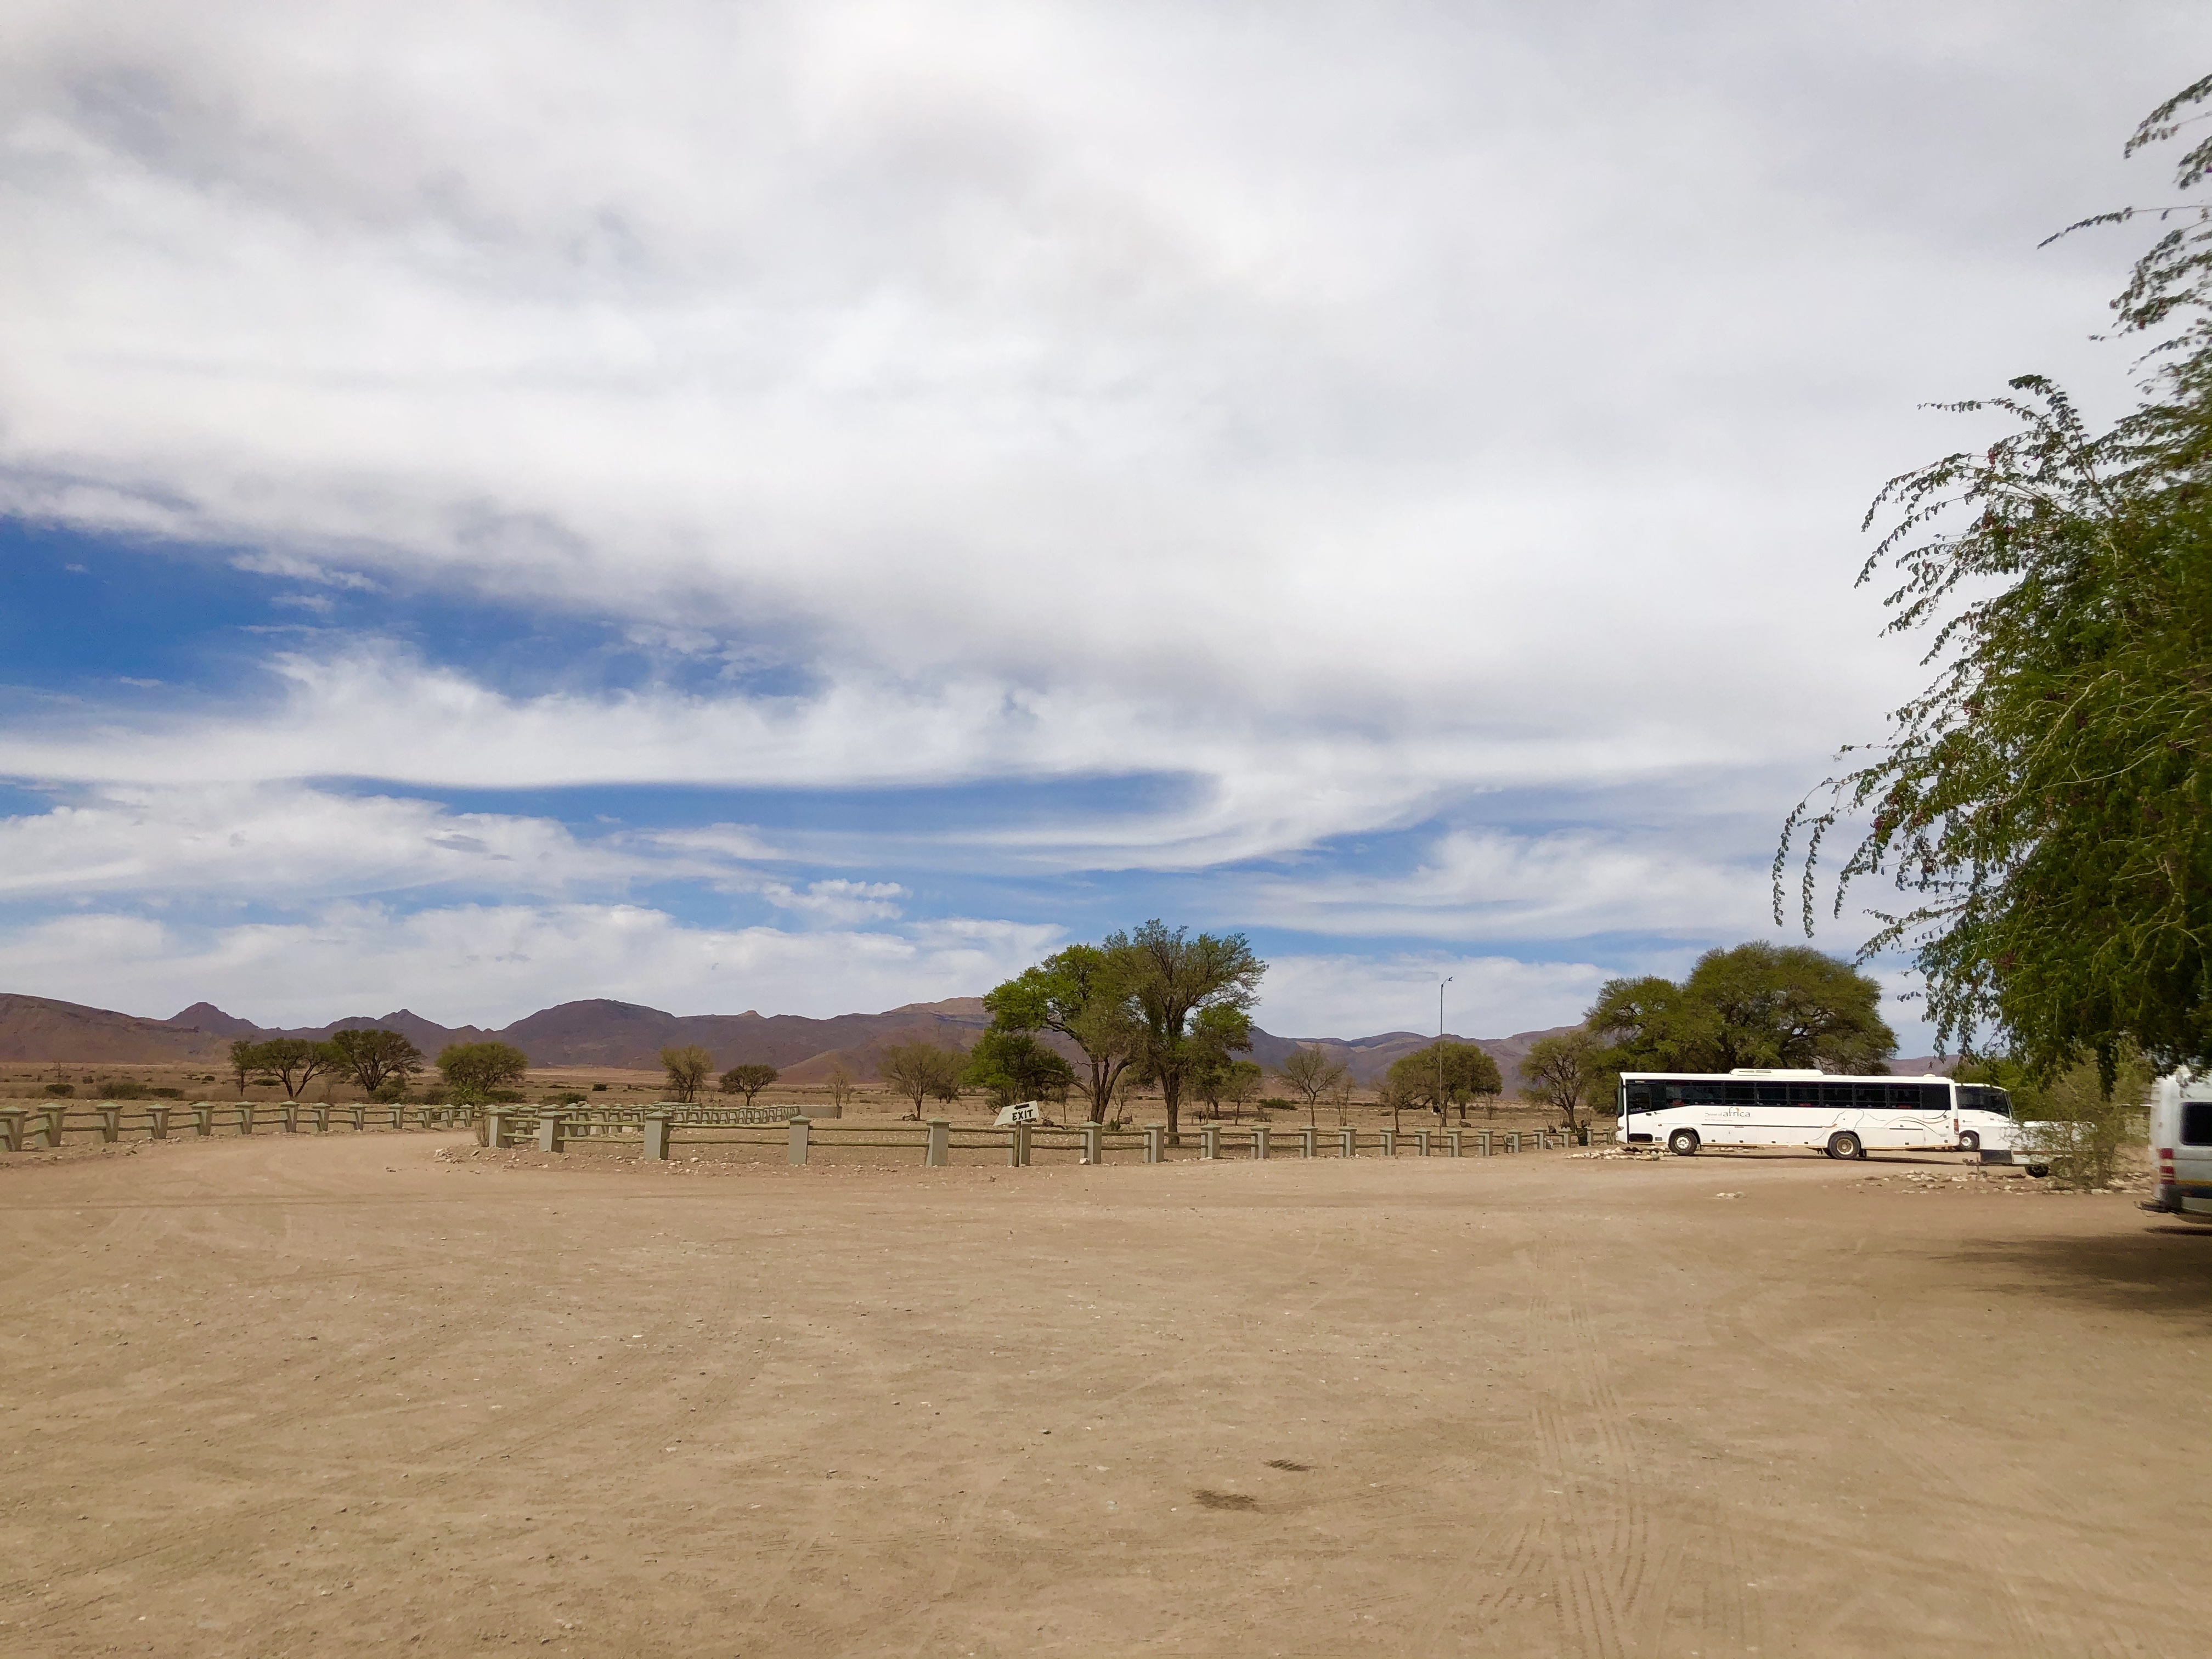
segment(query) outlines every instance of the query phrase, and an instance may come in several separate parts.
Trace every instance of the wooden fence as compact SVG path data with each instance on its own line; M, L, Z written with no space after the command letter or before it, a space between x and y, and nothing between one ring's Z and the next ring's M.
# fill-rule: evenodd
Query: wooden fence
M533 1143L547 1152L592 1147L629 1152L648 1161L668 1161L672 1148L732 1146L781 1147L790 1164L805 1165L814 1152L894 1151L916 1155L924 1166L947 1166L955 1152L989 1152L1015 1167L1029 1165L1041 1152L1096 1165L1114 1159L1159 1164L1169 1157L1164 1124L1118 1129L1101 1125L957 1126L942 1117L908 1126L832 1123L812 1120L800 1109L704 1107L661 1103L633 1107L276 1103L58 1102L0 1110L0 1148L10 1152L61 1146L67 1139L109 1142L267 1133L390 1132L474 1130L487 1146L508 1146ZM1550 1149L1568 1140L1559 1132L1445 1127L1405 1130L1202 1123L1186 1132L1200 1159L1381 1156L1486 1157ZM1610 1127L1591 1131L1592 1141L1610 1142Z

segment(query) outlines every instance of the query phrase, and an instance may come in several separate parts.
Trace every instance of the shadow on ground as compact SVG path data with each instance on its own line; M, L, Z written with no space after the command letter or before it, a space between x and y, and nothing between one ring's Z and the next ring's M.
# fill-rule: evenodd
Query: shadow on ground
M1970 1246L1947 1258L1992 1280L1994 1290L2064 1294L2102 1307L2160 1313L2212 1313L2212 1228L2159 1223L2146 1215L2141 1231L2097 1238L2051 1237L1992 1241Z

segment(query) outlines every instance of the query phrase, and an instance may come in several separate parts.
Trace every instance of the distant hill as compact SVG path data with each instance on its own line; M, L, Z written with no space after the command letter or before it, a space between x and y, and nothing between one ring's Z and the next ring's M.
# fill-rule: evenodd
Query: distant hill
M501 1029L444 1027L403 1008L380 1016L350 1016L312 1028L264 1028L201 1001L165 1021L29 996L0 994L0 1060L125 1064L223 1060L233 1039L287 1036L320 1040L342 1029L385 1028L399 1030L429 1056L451 1042L499 1039L520 1047L536 1066L653 1068L663 1047L696 1044L710 1051L719 1069L749 1060L775 1065L793 1083L819 1082L841 1060L855 1078L873 1077L885 1048L911 1040L969 1047L989 1023L981 998L959 998L824 1018L759 1013L681 1016L605 998L565 1003L538 1012ZM1433 1039L1403 1030L1356 1039L1296 1039L1255 1030L1251 1056L1273 1071L1301 1043L1314 1042L1346 1062L1356 1084L1378 1084L1391 1062ZM1498 1060L1510 1091L1517 1083L1517 1065L1541 1030L1498 1039L1474 1039Z

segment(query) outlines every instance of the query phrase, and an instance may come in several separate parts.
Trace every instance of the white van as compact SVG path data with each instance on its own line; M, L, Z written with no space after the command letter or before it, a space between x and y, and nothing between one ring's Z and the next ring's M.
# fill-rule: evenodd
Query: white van
M2153 1092L2150 1126L2151 1146L2156 1167L2155 1199L2142 1208L2212 1222L2212 1078L2198 1078L2185 1068L2160 1079Z

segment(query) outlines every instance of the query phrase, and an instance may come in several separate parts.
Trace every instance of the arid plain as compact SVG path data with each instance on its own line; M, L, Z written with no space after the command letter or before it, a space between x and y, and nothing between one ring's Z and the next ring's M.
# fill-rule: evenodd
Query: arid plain
M0 1218L11 1267L0 1289L0 1651L11 1655L610 1654L2183 1655L2204 1651L2200 1547L2212 1517L2212 1233L2158 1224L2123 1195L2055 1196L1945 1158L1411 1158L938 1170L635 1164L480 1152L463 1135L339 1134L118 1146L0 1163Z

